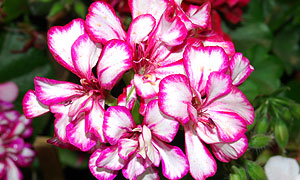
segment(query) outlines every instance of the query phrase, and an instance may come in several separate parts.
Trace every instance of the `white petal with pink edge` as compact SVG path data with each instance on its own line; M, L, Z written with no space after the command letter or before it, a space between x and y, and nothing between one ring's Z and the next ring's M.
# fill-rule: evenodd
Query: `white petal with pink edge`
M53 103L59 103L69 99L70 97L77 96L82 94L82 87L79 85L73 83L62 81L58 81L45 78L41 77L36 77L34 78L35 90L35 94L37 97L39 101L48 106Z
M146 152L147 156L149 159L153 164L153 165L158 167L160 162L160 157L159 153L155 147L153 146L152 141L152 133L150 129L145 125L143 125L142 134L142 135L145 145Z
M128 35L127 39L130 45L134 48L136 43L137 45L143 41L147 40L149 34L153 29L155 27L156 21L154 17L149 14L144 14L146 15L141 15L135 18L131 23L128 30Z
M166 142L171 142L174 138L178 130L179 126L179 122L161 112L158 106L158 100L156 99L151 101L147 104L147 109L145 117L143 123L144 124L150 129L152 134L161 140L165 141Z
M89 163L89 168L92 174L99 180L113 180L117 175L118 171L112 170L107 169L98 167L96 164L97 159L98 159L101 154L102 151L101 150L97 150L93 152L94 153L90 156Z
M156 81L156 79L155 75L147 74L148 75L143 75L135 74L134 77L133 82L136 88L136 90L137 94L143 98L147 99L155 97L157 95L159 82Z
M15 101L19 93L19 89L16 83L15 83L11 81L3 83L0 84L0 100L2 101L11 102Z
M102 88L109 90L111 90L115 84L123 74L125 71L129 70L132 66L132 51L129 45L123 41L119 40L110 40L106 45L103 49L103 50L99 59L99 62L97 68L99 82Z
M92 107L90 111L87 112L85 118L86 124L86 128L87 128L86 132L90 131L98 138L101 143L105 143L107 142L104 136L103 131L103 126L104 114L105 110L103 109L104 105L104 101L102 100L95 100Z
M230 57L232 57L233 56L235 52L235 48L233 42L229 41L219 40L211 38L208 38L203 41L203 46L217 46L223 48L226 54Z
M4 162L2 161L0 161L0 178L2 179L6 173L6 166Z
M83 114L80 118L79 116L78 119L68 124L66 128L66 135L70 143L81 150L82 151L88 151L93 147L96 145L96 139L92 134L88 132L87 134L85 131L85 120Z
M121 158L125 160L127 160L132 154L136 152L136 148L137 149L139 144L138 143L137 139L131 139L123 138L119 140L118 143L119 152L118 153Z
M205 103L206 105L210 103L216 99L223 96L227 94L231 91L232 81L229 75L219 72L213 72L209 75L208 80L205 88L206 96Z
M155 34L155 39L158 40L159 40L170 46L174 46L182 44L185 39L187 35L187 30L184 23L181 21L179 17L175 16L173 18L169 18L169 16L172 16L172 10L167 10L163 15L158 24L157 27Z
M72 72L77 75L77 72L74 67L71 54L71 46L80 35L84 34L84 20L80 19L74 19L68 24L64 26L57 26L51 27L47 34L48 44L49 49L56 61L66 68Z
M191 102L192 100L192 92L189 86L189 83L187 77L183 75L177 74L175 75L170 75L164 78L161 82L159 86L159 92L158 96L159 100L159 107L161 111L170 116L177 119L178 120L182 123L186 123L189 119L189 115L187 109L187 104Z
M231 58L230 63L230 73L233 81L233 85L238 86L242 84L250 75L254 69L252 65L251 66L249 60L240 53L235 53L233 57Z
M188 9L186 13L189 18L194 25L195 27L199 27L203 29L207 28L207 27L210 22L211 4L208 2L201 4L201 7L196 7L195 9L195 6L191 5L189 6L193 6Z
M34 159L36 154L35 151L34 151L31 149L29 144L25 144L25 145L20 154L18 154L17 164L22 167L26 167L30 166Z
M89 83L90 82L92 74L92 69L96 64L99 58L102 48L101 44L95 43L89 38L88 34L83 34L76 40L72 46L71 51L72 58L74 66L78 74L81 79L87 79Z
M244 135L238 140L234 142L230 143L219 143L213 144L211 145L212 149L212 151L216 157L218 159L223 162L228 162L233 159L237 159L243 155L246 151L248 146L248 141L246 136Z
M136 154L133 154L130 159L129 159L127 164L122 170L123 176L128 179L135 179L145 171L144 161L145 161L144 159L140 158L137 157Z
M160 18L167 7L168 0L154 0L150 1L140 0L128 0L128 3L132 13L132 18L134 19L139 16L145 14L149 14L153 16L156 20L157 21L159 21Z
M154 147L158 150L161 158L163 175L167 178L172 179L179 179L186 175L188 171L189 167L188 161L181 149L175 146L172 146L161 141L157 139L153 139L153 143Z
M123 168L126 162L125 160L121 158L118 154L118 150L119 151L117 146L110 146L108 147L102 151L97 160L96 163L97 166L100 167L113 170L119 170Z
M23 179L23 175L19 168L16 165L10 158L6 158L6 175L5 180L21 180Z
M108 108L104 115L104 121L103 128L104 134L109 143L112 145L116 144L118 140L122 137L125 137L132 134L132 129L136 127L136 125L129 110L127 108L120 106L113 106Z
M137 99L136 90L135 86L133 84L133 79L128 86L124 88L123 89L123 93L118 97L117 102L118 106L124 106L128 108L130 110L132 109L134 104Z
M33 90L29 90L24 96L22 106L23 104L23 111L26 118L33 118L44 114L48 112L49 112L49 107L41 103L37 98L34 91Z
M185 51L183 55L184 65L186 72L191 84L191 87L195 89L197 91L203 93L203 91L206 85L206 82L210 73L214 71L218 71L226 73L226 72L228 68L228 58L226 54L222 48L218 47L202 47L188 46L185 50Z
M89 111L91 108L93 99L91 98L92 94L93 93L88 93L90 94L83 94L82 96L78 97L72 99L72 104L71 102L68 114L70 117L74 117L74 116L79 114L81 112L85 111Z
M158 172L154 167L150 166L143 172L145 173L143 173L137 177L137 180L159 180L159 177Z
M254 111L253 107L249 102L245 96L238 88L233 86L231 92L228 94L215 100L215 101L210 104L209 104L207 108L218 111L225 111L232 112L236 113L246 121L247 125L249 125L253 123L254 119Z
M88 10L89 12L86 17L86 21L85 22L86 26L86 30L92 39L96 42L101 42L102 44L106 44L106 42L110 40L115 39L125 40L126 36L126 34L122 27L120 20L116 15L116 14L112 7L108 4L104 2L99 1L95 1L97 2L92 3Z
M65 143L68 143L68 140L66 136L66 126L71 122L72 118L68 116L68 114L69 106L67 106L63 104L55 104L50 106L50 110L53 114L54 113L55 118L54 125L54 130L56 135L58 139Z
M209 114L209 117L213 123L213 124L217 129L220 139L221 139L225 142L231 142L236 141L241 138L246 131L247 131L247 127L246 123L243 118L242 118L237 114L233 112L220 111L216 111L208 109L207 109L206 113Z
M186 153L189 163L189 170L194 179L198 180L202 180L212 176L216 173L217 167L217 165L214 159L207 148L206 148L198 137L194 129L193 128L193 124L191 121L184 125L185 135L185 145Z

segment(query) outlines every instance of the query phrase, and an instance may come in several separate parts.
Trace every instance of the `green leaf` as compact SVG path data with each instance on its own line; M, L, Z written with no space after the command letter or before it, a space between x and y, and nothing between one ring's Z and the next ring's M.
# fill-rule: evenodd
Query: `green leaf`
M27 12L28 11L28 7L27 2L26 0L5 0L2 7L6 15L5 20L7 22L13 20L17 18L21 15Z
M140 105L139 101L135 101L135 102L131 111L132 116L134 120L137 125L140 124L142 124L142 119L140 118L142 118L139 112L140 106Z
M49 13L48 16L49 17L51 17L57 14L63 10L64 9L64 5L61 1L57 1L57 2L53 4L52 8L51 8Z
M271 47L272 40L273 36L272 33L267 25L263 23L258 22L256 23L247 24L245 25L240 27L235 30L230 32L229 34L233 41L238 51L246 52L249 48L253 47L256 45L260 45L266 48L266 49L270 49Z
M278 119L276 119L274 130L275 139L278 145L283 149L287 146L289 137L289 131L286 125L282 120Z
M85 18L87 10L87 8L83 2L79 1L75 1L74 5L74 9L77 15L82 18Z
M78 168L84 168L88 167L88 163L89 155L87 153L76 151L72 151L68 149L65 149L57 148L60 161L61 160L62 165L67 165L71 167Z

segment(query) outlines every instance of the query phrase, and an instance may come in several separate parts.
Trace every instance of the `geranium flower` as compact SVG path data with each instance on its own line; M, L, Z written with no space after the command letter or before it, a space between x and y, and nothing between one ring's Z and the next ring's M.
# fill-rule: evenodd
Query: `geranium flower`
M196 179L202 179L213 175L216 171L216 164L212 156L203 143L211 144L214 154L220 161L227 162L231 159L236 159L242 155L247 148L247 140L244 135L247 129L247 125L252 124L254 117L254 112L253 108L241 91L233 85L233 81L230 75L226 74L228 70L231 71L229 66L242 57L229 61L228 57L222 48L218 47L197 47L189 46L184 53L184 65L187 76L178 74L168 76L161 81L159 88L159 108L166 114L178 120L184 125L185 131L185 136L186 152L190 165L190 173ZM244 67L234 66L237 68L235 72L239 72L239 76L244 77L249 76L243 71L238 69Z
M299 180L300 178L299 169L299 165L297 161L295 159L281 156L277 155L278 156L274 156L269 159L264 167L265 172L268 179L269 180L283 180L281 179L290 180Z
M63 81L58 81L40 77L35 77L35 91L30 91L25 95L23 103L24 110L26 117L36 117L50 110L56 117L54 124L55 130L55 136L64 143L70 143L76 147L83 151L87 151L96 145L96 136L102 142L106 142L102 132L102 128L105 98L107 93L106 90L111 90L123 73L131 68L132 51L126 42L119 40L113 40L106 42L105 46L102 48L101 44L94 43L85 32L85 25L83 19L76 19L64 26L52 27L48 32L48 45L51 52L56 61L75 74L80 78L81 85ZM99 60L97 71L98 77L94 76L92 70Z
M0 179L14 180L23 179L23 175L19 168L20 167L26 167L30 166L35 157L35 153L32 149L32 145L24 141L24 138L29 138L32 134L33 130L31 126L31 119L26 119L24 115L22 115L15 110L13 110L13 106L12 102L17 98L18 94L18 89L17 85L13 82L7 82L0 85L0 103L1 101L0 110Z
M113 179L116 175L118 171L122 169L123 175L128 179L135 179L138 177L155 179L159 178L157 172L153 169L155 165L157 168L162 160L163 175L170 179L179 179L187 173L188 169L188 163L182 150L177 147L166 144L172 141L176 134L179 126L178 122L162 114L159 109L157 100L153 100L148 103L147 109L143 123L140 125L136 125L128 109L121 106L110 107L105 113L103 129L106 138L111 145L105 149L96 150L90 158L90 169L94 176L100 179Z

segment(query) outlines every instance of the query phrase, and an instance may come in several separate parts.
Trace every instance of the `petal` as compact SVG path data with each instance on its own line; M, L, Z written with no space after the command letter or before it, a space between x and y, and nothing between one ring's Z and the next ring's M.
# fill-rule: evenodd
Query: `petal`
M97 150L90 156L89 163L89 168L92 174L99 180L103 180L103 179L107 180L111 180L115 178L117 175L118 171L112 170L107 169L98 167L96 164L97 159L98 159L101 154L102 151L101 150Z
M158 24L154 34L155 36L154 38L157 40L161 41L170 46L174 46L182 44L185 39L187 35L187 30L184 23L181 21L179 17L175 16L172 18L169 17L172 16L172 10L167 10L163 15Z
M145 145L147 156L149 159L153 164L153 165L158 167L160 162L160 157L159 153L156 148L152 145L152 137L151 130L145 125L143 125L142 134L142 135Z
M184 125L185 135L185 147L190 169L189 170L194 179L200 180L205 179L212 176L216 173L217 167L217 165L214 159L207 148L206 148L198 137L194 129L193 128L193 123L190 121Z
M223 48L226 54L230 57L234 56L235 50L233 42L229 41L219 40L211 38L208 38L203 41L203 46L217 46Z
M274 180L291 179L291 180L299 174L299 166L296 160L292 158L289 158L277 155L270 158L267 162L264 168L265 170L266 175L269 180Z
M172 179L179 179L186 175L188 171L189 167L186 157L180 148L173 146L167 144L159 140L153 140L153 144L154 146L159 152L161 158L163 175L167 178Z
M3 101L7 102L11 102L15 101L19 93L19 90L17 84L11 81L3 83L0 84L0 100Z
M102 44L106 44L106 42L110 40L115 39L125 40L126 36L126 34L122 27L120 20L116 15L116 14L111 6L103 2L99 1L92 3L88 10L89 11L86 17L86 30L92 39L96 42L101 42Z
M97 67L98 76L99 82L102 88L109 90L111 90L118 80L121 78L125 71L129 70L132 66L132 51L128 44L123 41L119 40L111 40L105 46L99 59L99 63Z
M246 136L244 135L243 137L238 140L234 142L230 143L219 143L213 144L211 145L212 149L213 152L217 159L218 159L223 162L228 162L232 159L237 159L243 155L246 151L248 146L248 141Z
M127 160L129 156L131 156L134 152L135 154L137 147L138 149L138 145L139 145L137 140L124 138L118 141L119 155L122 159Z
M231 142L236 141L242 137L247 130L247 126L245 121L240 116L233 112L215 111L209 109L206 111L216 127L220 138L221 139L226 142Z
M22 106L23 104L23 111L26 118L33 118L44 114L48 112L49 112L49 107L41 103L37 98L34 91L33 90L29 90L24 96Z
M157 82L155 76L153 75L148 74L144 76L144 75L135 74L134 77L133 82L136 88L136 90L137 94L143 98L147 99L155 97L157 94L159 82Z
M201 7L190 5L190 6L186 13L189 18L194 25L195 27L199 27L203 29L207 28L208 25L210 20L211 6L212 5L208 2L201 4Z
M128 30L128 40L129 44L133 47L135 47L135 44L138 44L142 42L143 41L147 40L149 34L153 29L155 26L156 22L155 18L152 15L148 14L144 14L146 15L141 15L135 18L131 23Z
M103 106L105 105L101 106L100 103L102 104L105 102L94 101L93 106L90 111L89 110L86 114L85 120L86 118L86 127L89 129L86 132L90 131L99 139L101 143L106 143L106 140L103 133L103 122L105 109L104 111Z
M253 107L249 102L245 96L238 88L234 87L232 87L232 89L230 93L226 95L215 100L215 101L208 105L210 109L213 109L217 111L224 111L233 112L237 114L245 120L247 124L248 125L252 124L254 119L254 111Z
M240 53L235 53L233 57L231 58L230 63L230 72L233 82L232 84L236 86L238 86L242 84L249 76L254 70L253 66L251 66L249 60Z
M41 77L36 77L34 78L35 88L35 93L39 101L48 106L53 103L59 103L69 99L70 98L74 96L77 96L82 94L82 87L79 85L73 83L62 81L58 81L45 78Z
M18 167L16 165L10 158L6 158L6 175L4 179L7 180L19 180L23 179L23 177L22 173Z
M32 145L27 144L26 145L18 155L17 163L19 166L26 167L30 166L34 159L36 154L35 151L34 151L29 147Z
M222 48L218 47L198 47L190 46L186 48L186 49L183 56L184 64L184 65L186 72L191 84L191 87L202 94L204 89L206 85L206 82L210 73L214 71L218 71L226 73L226 72L228 68L228 58L226 54Z
M71 49L72 45L75 41L80 35L84 34L84 20L80 19L75 19L68 24L64 26L57 26L51 27L47 34L48 44L49 49L56 61L69 70L75 74L77 74L77 72L74 67L71 55Z
M116 146L110 146L108 147L102 151L97 160L96 163L97 166L103 168L113 170L119 170L123 168L125 164L124 158L123 160L118 154L118 147Z
M2 161L0 161L0 177L1 179L5 176L6 172L6 166L4 162Z
M60 140L64 143L68 143L68 140L66 136L66 129L67 125L71 122L72 118L68 116L68 114L69 106L65 106L64 104L54 104L56 105L51 105L50 108L51 112L54 113L55 120L54 123L54 128L55 134L59 140Z
M130 110L132 109L134 104L137 99L136 90L135 85L134 87L132 80L131 82L127 87L123 88L123 93L118 97L117 102L118 106L124 106Z
M85 122L84 117L79 117L79 119L68 124L66 128L66 135L70 143L81 150L82 151L87 151L89 150L96 145L96 140L92 134L88 132L87 134L85 131Z
M91 97L92 93L88 94L85 94L79 97L73 98L71 103L70 106L68 114L70 117L74 117L74 116L79 114L81 112L85 111L89 111L91 108L93 99Z
M145 159L139 158L134 154L135 155L132 155L127 164L122 170L123 176L128 179L135 179L145 171L144 160Z
M122 137L126 137L131 134L132 129L136 127L135 123L130 112L127 108L120 106L113 106L108 108L104 115L104 119L103 128L104 134L109 143L112 145L116 144L118 140Z
M232 81L229 75L223 73L217 72L213 72L209 75L205 90L206 94L205 104L208 104L218 98L223 96L227 94L231 91L231 87Z
M96 64L99 58L102 48L103 47L99 44L94 43L89 37L88 34L83 34L74 42L71 48L71 53L74 66L79 75L80 79L87 79L89 83L91 80L92 73L92 69Z
M192 100L192 92L189 86L189 83L187 77L183 75L175 74L177 75L171 75L164 78L161 82L159 86L159 95L158 93L159 101L159 107L161 111L170 116L177 119L178 120L183 124L189 120L189 117L187 109L187 104L191 102Z
M154 0L150 1L140 0L128 0L128 3L132 13L132 18L134 19L139 16L145 14L149 14L151 15L158 21L164 12L167 7L168 0Z
M11 153L16 154L21 152L24 147L25 143L23 139L24 138L21 138L17 136L16 136L11 139L6 140L5 145L6 149L6 153Z
M174 138L179 128L179 123L175 120L172 118L167 116L161 112L158 106L158 100L153 100L148 103L145 117L143 123L144 124L150 129L152 134L162 140L166 142L171 142Z
M159 178L158 171L154 168L151 166L150 166L143 172L145 173L143 173L137 177L137 180L159 180Z

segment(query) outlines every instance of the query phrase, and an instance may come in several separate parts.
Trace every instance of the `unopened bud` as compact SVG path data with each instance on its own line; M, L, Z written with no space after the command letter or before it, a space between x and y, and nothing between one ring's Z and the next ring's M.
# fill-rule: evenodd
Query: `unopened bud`
M267 117L262 117L264 118L260 119L261 120L257 122L256 130L257 134L262 134L266 133L269 127L269 123Z
M241 178L238 174L230 174L229 176L229 180L244 180L242 179Z
M282 120L278 119L277 118L275 125L274 131L275 137L275 139L278 145L283 149L287 146L289 137L289 134L288 129L286 125Z
M234 174L236 174L240 176L238 177L242 180L246 180L247 178L246 172L244 168L243 167L239 167L239 168L233 165L232 167Z
M267 135L262 134L258 134L253 136L252 136L249 143L249 147L255 148L256 149L263 148L267 146L271 143L272 139L272 137Z
M246 163L247 171L250 177L254 180L267 180L265 173L263 168L256 163L252 161L246 160Z

